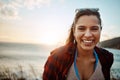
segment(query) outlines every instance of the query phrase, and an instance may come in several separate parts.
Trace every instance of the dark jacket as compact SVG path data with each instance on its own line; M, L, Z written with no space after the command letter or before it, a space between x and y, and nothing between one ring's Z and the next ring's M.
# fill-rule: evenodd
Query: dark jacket
M71 43L71 44L66 45L56 49L55 50L51 52L51 54L48 58L48 59L44 67L43 78L43 80L66 80L67 75L70 68L74 60L75 51L76 49L75 45ZM113 54L104 49L96 47L95 48L95 49L98 55L100 62L102 66L102 71L105 78L105 80L110 80L110 69L113 62Z

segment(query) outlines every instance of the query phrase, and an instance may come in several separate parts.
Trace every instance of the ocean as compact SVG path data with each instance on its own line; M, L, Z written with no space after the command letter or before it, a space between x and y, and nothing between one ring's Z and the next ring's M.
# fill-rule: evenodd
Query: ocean
M42 74L44 67L44 65L46 61L48 56L49 56L50 52L53 48L43 45L31 44L15 43L2 43L1 41L0 46L0 78L2 78L1 76L2 72L6 72L6 71L12 74L15 74L18 78L22 77L27 79L25 80L42 80ZM112 52L113 54L114 52L114 62L112 66L111 73L112 77L117 78L115 79L120 79L120 50L105 48L108 50ZM22 75L23 74L25 75Z
M44 45L31 44L15 43L0 43L0 72L3 72L1 73L0 74L2 74L4 72L8 71L9 68L9 72L13 73L18 76L17 77L17 78L24 77L25 77L26 80L42 80L41 77L42 77L43 67L48 56L49 56L50 52L50 51L49 47L48 47ZM19 73L22 71L24 73ZM24 76L20 75L23 74L24 74Z

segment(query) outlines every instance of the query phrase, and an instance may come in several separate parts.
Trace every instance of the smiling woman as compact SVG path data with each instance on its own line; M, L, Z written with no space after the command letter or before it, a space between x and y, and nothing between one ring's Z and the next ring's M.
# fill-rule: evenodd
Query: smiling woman
M51 55L48 58L44 66L43 76L43 80L50 80L48 79L55 80L94 80L110 80L110 69L113 62L113 54L104 49L101 48L96 46L99 41L101 32L101 19L100 15L99 10L98 8L84 8L82 9L77 9L73 22L70 29L70 33L67 40L67 43L64 45L51 51ZM55 36L54 40L56 38Z

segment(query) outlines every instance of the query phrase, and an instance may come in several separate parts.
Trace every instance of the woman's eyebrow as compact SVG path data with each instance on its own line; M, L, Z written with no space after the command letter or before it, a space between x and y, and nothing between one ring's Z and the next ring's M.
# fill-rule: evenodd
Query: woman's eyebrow
M99 28L101 26L92 26L92 28Z
M80 25L77 27L86 27L84 25Z

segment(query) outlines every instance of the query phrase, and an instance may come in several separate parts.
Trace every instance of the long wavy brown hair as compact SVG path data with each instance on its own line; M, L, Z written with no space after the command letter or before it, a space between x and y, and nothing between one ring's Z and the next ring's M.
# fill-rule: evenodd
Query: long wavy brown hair
M100 24L102 30L101 21L100 13L98 11L100 10L97 8L86 8L84 9L76 9L76 11L74 12L76 12L73 22L69 31L69 33L68 37L66 41L66 44L72 43L76 43L75 40L74 36L74 32L75 26L78 20L81 16L88 15L93 15L97 17L99 21L99 25Z

